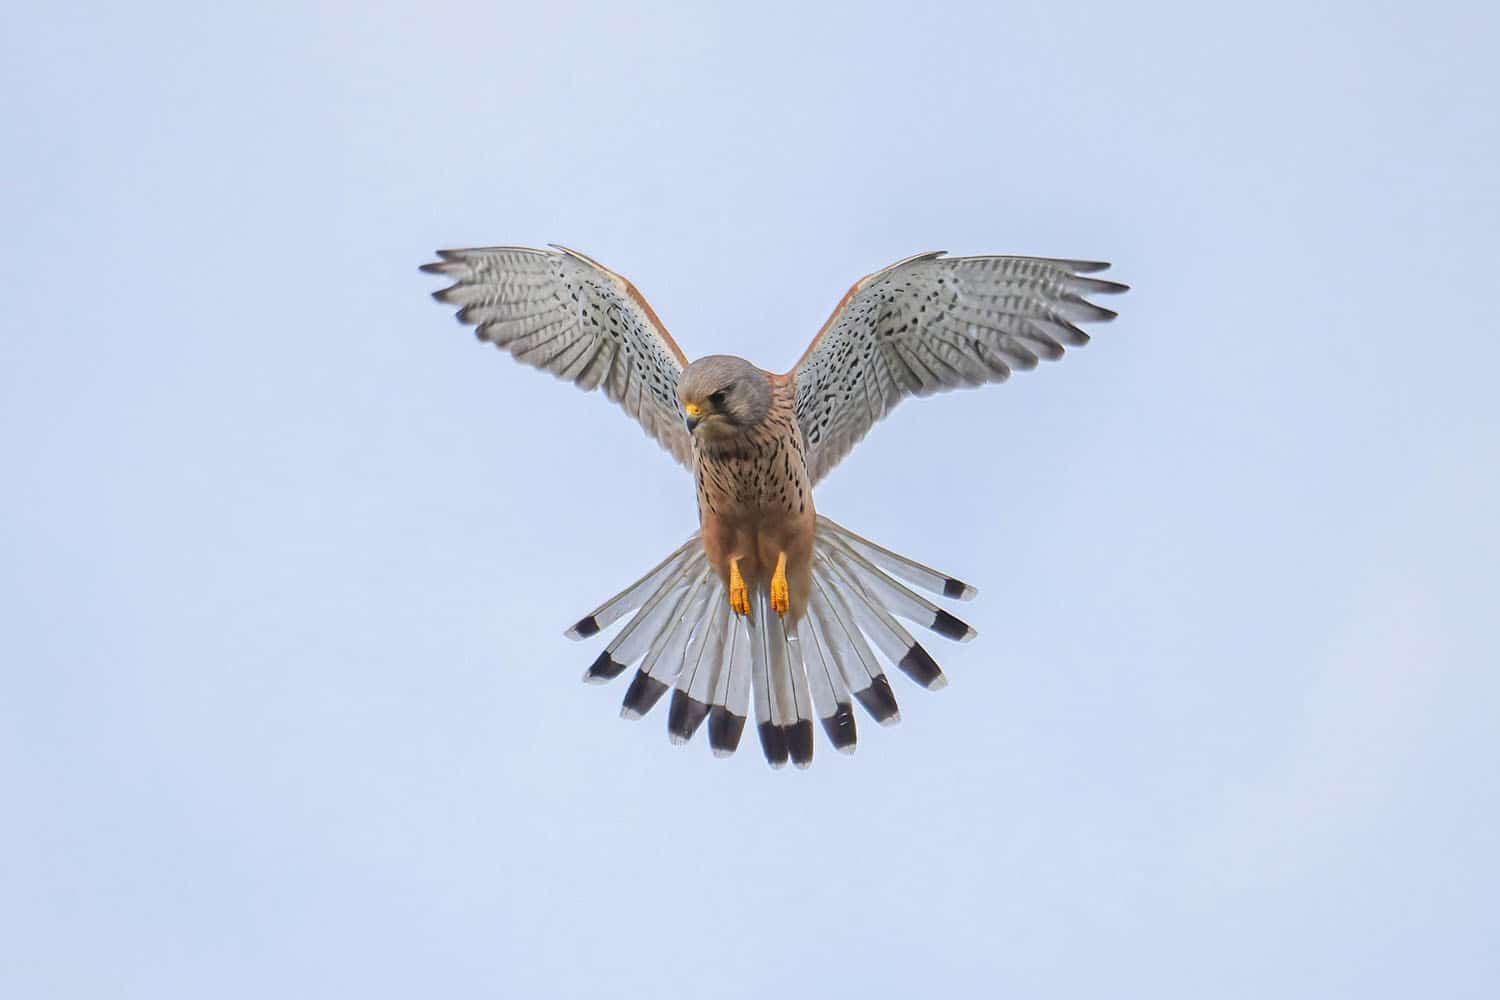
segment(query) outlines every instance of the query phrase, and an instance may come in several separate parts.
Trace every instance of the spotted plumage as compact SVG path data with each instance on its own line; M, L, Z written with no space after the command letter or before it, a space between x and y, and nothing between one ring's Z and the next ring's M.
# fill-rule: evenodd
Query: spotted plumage
M584 676L603 683L636 665L621 708L626 718L640 718L672 691L666 722L673 742L687 742L704 723L715 754L734 752L753 704L761 748L772 765L811 763L815 716L834 748L850 753L858 742L852 702L884 725L900 717L882 662L893 664L926 689L941 688L947 677L897 618L964 642L975 630L906 585L949 599L970 600L975 588L860 537L816 512L812 487L902 398L1003 380L1089 340L1078 324L1115 317L1085 296L1125 291L1125 285L1086 276L1108 266L1097 262L1006 256L948 258L939 252L917 255L863 278L849 290L792 371L775 375L736 357L711 355L690 364L634 285L596 262L566 248L498 247L445 251L423 269L453 279L435 298L458 307L458 319L519 359L590 390L600 388L695 475L700 530L650 572L575 624L567 634L584 639L630 616Z

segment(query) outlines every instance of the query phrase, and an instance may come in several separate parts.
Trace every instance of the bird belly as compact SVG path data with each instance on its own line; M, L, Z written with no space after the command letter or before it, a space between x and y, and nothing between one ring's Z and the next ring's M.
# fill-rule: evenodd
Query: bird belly
M804 484L801 490L766 489L764 478L733 476L734 470L716 469L711 476L700 476L699 505L703 544L709 561L727 588L730 575L730 561L737 558L740 574L753 590L767 590L780 555L786 553L786 568L792 616L799 619L805 610L811 586L812 549L816 514L809 489Z

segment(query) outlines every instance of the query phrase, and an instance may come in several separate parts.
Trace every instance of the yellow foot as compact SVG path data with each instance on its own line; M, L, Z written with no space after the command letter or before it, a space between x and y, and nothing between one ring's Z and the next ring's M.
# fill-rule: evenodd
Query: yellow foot
M783 616L790 610L789 589L786 574L786 552L781 552L778 557L777 564L770 583L770 604L773 611Z
M729 599L732 610L737 614L743 616L750 614L750 606L747 587L738 567L738 558L732 558L730 562Z

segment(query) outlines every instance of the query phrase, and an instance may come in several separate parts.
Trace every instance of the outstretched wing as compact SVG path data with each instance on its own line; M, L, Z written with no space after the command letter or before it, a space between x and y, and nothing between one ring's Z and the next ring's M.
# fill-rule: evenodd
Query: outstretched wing
M795 412L804 436L809 479L816 484L902 398L1005 380L1013 370L1034 368L1040 359L1061 359L1065 345L1082 346L1089 338L1076 324L1111 320L1117 314L1085 300L1087 295L1123 292L1127 285L1085 276L1110 266L1101 262L1003 256L945 257L941 251L914 256L861 279L848 292L791 373L796 382Z
M600 387L681 463L690 465L691 444L675 389L687 360L642 296L627 280L582 254L560 247L548 251L514 246L436 251L441 260L421 266L423 271L445 275L456 283L433 294L438 301L459 306L457 319L475 326L478 337L505 349L522 362L550 372L589 391Z

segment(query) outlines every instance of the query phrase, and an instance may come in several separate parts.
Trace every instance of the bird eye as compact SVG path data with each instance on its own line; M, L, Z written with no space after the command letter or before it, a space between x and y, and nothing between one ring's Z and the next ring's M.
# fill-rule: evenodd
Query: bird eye
M725 396L725 391L721 390L710 395L707 399L714 409L721 409L724 402Z

